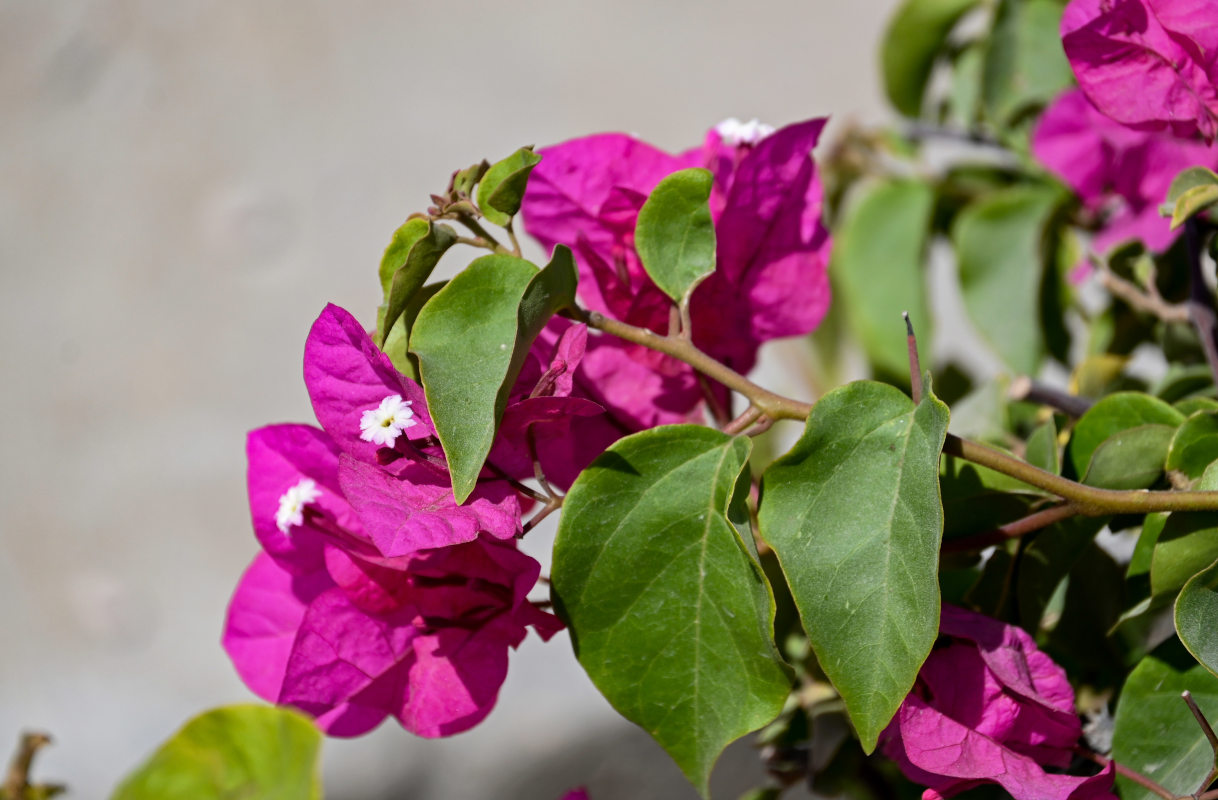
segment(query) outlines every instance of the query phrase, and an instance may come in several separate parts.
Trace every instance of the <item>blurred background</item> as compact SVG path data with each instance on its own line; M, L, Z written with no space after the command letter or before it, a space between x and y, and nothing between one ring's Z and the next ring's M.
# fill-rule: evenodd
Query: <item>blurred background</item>
M709 127L729 115L777 124L832 114L829 138L847 122L885 119L877 69L878 38L896 0L593 3L522 0L510 3L277 0L0 0L0 567L0 754L6 759L21 729L48 730L57 740L37 761L35 778L68 782L72 798L99 798L189 717L215 705L252 700L218 644L225 607L241 571L257 551L244 501L245 431L273 421L313 421L299 363L307 328L328 300L343 305L372 327L380 297L376 266L393 230L460 166L504 156L523 144L543 145L600 131L624 129L671 151L697 145ZM532 636L515 655L495 713L474 731L443 741L421 741L390 722L363 740L326 742L324 764L329 798L556 798L573 785L587 784L594 799L695 797L678 771L644 733L617 717L581 672L562 634L546 645ZM725 755L714 782L726 798L755 783L761 769L746 744ZM539 530L525 548L544 560L551 534Z

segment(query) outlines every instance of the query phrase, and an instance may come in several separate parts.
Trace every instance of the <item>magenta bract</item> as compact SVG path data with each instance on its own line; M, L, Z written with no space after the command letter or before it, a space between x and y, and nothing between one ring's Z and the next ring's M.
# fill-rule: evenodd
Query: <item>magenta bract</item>
M819 119L791 125L757 139L729 142L716 130L709 131L703 146L673 156L623 134L600 134L542 149L543 160L533 171L522 209L526 230L548 248L563 242L573 249L580 269L580 297L589 308L659 332L667 331L671 301L649 280L633 247L634 229L639 210L660 179L680 169L705 166L715 175L710 205L717 235L717 269L695 289L691 305L694 343L739 372L753 368L759 344L777 337L801 335L816 327L829 303L827 265L831 238L821 222L821 188L810 154L826 121ZM703 394L690 367L646 349L607 338L589 339L583 373L590 394L632 430L699 419Z
M1213 3L1190 0L1072 0L1065 10L1062 21L1063 46L1081 88L1102 113L1124 124L1149 129L1169 129L1179 137L1200 136L1211 143L1218 131L1218 27L1214 23Z
M1074 190L1088 210L1102 219L1092 247L1100 255L1119 243L1135 239L1143 241L1150 252L1166 251L1177 236L1159 210L1177 173L1191 166L1218 166L1218 147L1208 147L1201 142L1178 139L1163 131L1138 131L1125 126L1102 114L1080 90L1071 90L1058 97L1045 111L1033 133L1032 144L1033 155Z
M1112 765L1090 778L1046 772L1044 766L1063 768L1069 764L1082 729L1074 708L1074 695L1063 670L1039 650L1023 630L959 608L943 606L940 631L946 641L932 651L919 674L915 687L882 737L884 752L899 765L908 778L927 787L923 800L943 799L982 783L998 783L1017 800L1114 800Z
M269 701L293 705L314 715L322 729L335 736L355 736L369 731L390 715L409 730L426 737L446 736L470 728L490 712L506 674L509 648L518 647L530 625L546 639L562 627L555 617L534 607L525 597L540 572L537 562L516 550L514 544L483 540L417 554L380 567L334 550L327 569L295 577L261 553L242 578L229 609L223 644L250 689Z

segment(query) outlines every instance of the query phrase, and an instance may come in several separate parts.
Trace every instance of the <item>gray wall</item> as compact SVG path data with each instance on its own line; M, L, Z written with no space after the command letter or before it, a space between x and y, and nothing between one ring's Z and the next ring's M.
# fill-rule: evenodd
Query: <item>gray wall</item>
M256 550L243 498L244 431L272 421L312 420L299 369L304 334L325 301L336 301L371 323L379 292L374 270L389 233L460 165L601 130L626 129L673 150L697 144L708 127L728 115L782 123L817 115L883 119L875 65L878 33L895 0L815 0L432 3L371 0L326 4L312 0L0 0L0 636L0 752L29 725L54 733L58 743L39 761L37 775L69 781L75 798L103 797L118 778L189 716L212 705L250 699L218 644L225 605L240 572ZM476 731L442 743L418 740L390 723L362 741L326 743L330 797L550 797L585 779L598 799L683 796L679 777L641 733L617 718L579 670L564 635L547 645L531 638L518 652L495 714ZM549 546L543 534L529 548L539 555Z

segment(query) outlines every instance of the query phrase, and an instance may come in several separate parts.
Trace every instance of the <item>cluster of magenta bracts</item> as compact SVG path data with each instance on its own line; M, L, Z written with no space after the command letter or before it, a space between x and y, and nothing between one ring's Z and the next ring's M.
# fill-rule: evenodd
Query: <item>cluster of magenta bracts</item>
M1218 34L1212 4L1167 0L1071 0L1062 19L1063 44L1080 86L1063 94L1044 112L1033 135L1033 154L1077 193L1085 209L1096 218L1098 229L1091 246L1100 257L1116 245L1139 239L1153 253L1166 251L1179 235L1159 211L1175 175L1190 166L1218 167L1218 148L1213 145L1218 126Z
M727 403L727 394L706 389L688 365L558 319L539 338L507 404L483 477L465 505L457 505L420 386L400 374L349 313L330 305L315 323L305 347L305 380L320 426L276 425L249 434L249 494L255 532L263 549L243 577L230 607L224 643L245 682L265 699L306 709L332 735L358 735L392 716L420 736L443 736L470 728L489 713L507 671L508 654L531 628L548 639L562 624L527 598L539 576L539 564L516 549L534 498L520 487L540 469L547 487L568 488L585 466L618 437L661 424L704 420L707 402ZM634 249L633 232L642 203L661 179L682 168L707 167L715 178L710 204L717 235L717 269L691 296L692 338L702 350L742 373L750 370L764 341L811 332L827 310L829 235L822 223L821 187L810 155L825 121L811 120L774 131L755 124L725 123L709 133L703 145L674 156L620 133L594 136L541 150L521 212L526 229L546 247L567 244L577 256L581 301L587 308L663 334L669 329L672 303L648 278ZM1033 153L1072 187L1097 221L1096 252L1133 238L1158 253L1175 239L1157 210L1173 175L1185 166L1217 164L1218 102L1218 33L1204 4L1177 0L1072 0L1065 12L1062 37L1081 85L1047 109L1033 136ZM884 751L934 800L991 781L1021 800L1111 798L1112 766L1089 778L1064 775L1081 732L1067 676L1021 630L962 610L944 607L940 641L882 740Z
M527 599L539 576L538 562L516 549L535 496L520 490L539 468L548 488L566 489L589 462L620 436L662 423L701 419L706 398L690 368L642 349L589 335L584 326L556 318L537 340L507 402L483 476L467 501L458 506L420 385L400 374L350 313L329 305L311 329L305 346L304 378L320 426L274 425L251 432L248 442L248 487L254 529L263 551L246 571L230 606L223 642L244 681L261 697L309 711L330 735L359 736L391 715L420 736L445 736L467 729L489 714L506 674L509 650L519 645L530 627L548 639L562 624ZM625 136L592 137L544 150L523 209L528 230L545 244L569 243L577 250L584 304L661 332L667 330L669 302L645 276L631 243L635 219L649 192L665 175L688 166L707 166L717 178L712 202L720 241L720 271L694 295L694 338L713 354L743 369L751 368L761 341L810 332L826 311L829 237L821 222L821 193L810 154L824 122L816 119L775 132L737 125L710 132L704 147L673 157Z

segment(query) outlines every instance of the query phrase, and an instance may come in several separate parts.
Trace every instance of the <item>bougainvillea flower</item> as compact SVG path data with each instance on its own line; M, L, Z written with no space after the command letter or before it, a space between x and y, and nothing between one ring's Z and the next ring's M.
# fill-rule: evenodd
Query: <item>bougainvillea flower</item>
M1124 241L1139 239L1153 252L1165 251L1179 234L1170 230L1170 222L1158 212L1175 175L1189 166L1218 166L1218 147L1209 147L1198 141L1181 140L1161 131L1138 131L1120 124L1101 113L1080 90L1071 90L1058 97L1044 113L1033 134L1032 149L1035 157L1075 191L1087 210L1101 217L1101 227L1094 238L1093 247L1099 254Z
M441 449L437 446L422 387L400 374L349 312L328 304L311 328L305 347L305 381L317 418L343 456L333 460L343 496L354 506L368 538L386 558L400 556L417 550L473 541L482 531L503 540L521 532L519 497L506 481L489 478L481 480L465 504L457 505Z
M339 481L345 496L354 507L370 539L385 557L396 557L420 550L473 541L482 531L498 539L512 539L520 530L521 510L517 494L507 482L500 480L480 481L464 505L455 503L447 470L428 460L404 458L383 466L363 462L344 453L339 457Z
M1190 0L1071 0L1064 12L1061 29L1064 48L1080 86L1100 111L1125 125L1154 129L1169 129L1182 138L1199 135L1212 143L1218 130L1218 29L1214 22L1213 3Z
M338 470L340 451L326 433L312 426L295 424L270 425L251 432L247 438L247 486L251 517L256 537L264 550L284 568L296 574L312 572L322 566L324 545L328 543L361 551L373 552L361 522L341 489ZM299 491L306 486L311 490L306 493Z
M1017 800L1114 800L1112 765L1094 776L1080 777L1045 771L1045 766L1060 769L1069 765L1082 728L1074 709L1074 694L1063 670L1038 649L1023 630L959 608L943 606L939 632L944 638L925 661L914 688L881 738L885 751L911 780L927 786L923 800L940 800L982 783L997 783Z
M511 393L488 461L498 470L518 480L534 477L535 460L549 484L566 489L592 460L626 432L612 422L601 405L585 397L576 387L575 374L584 356L588 338L586 326L555 318L541 334L531 349L525 366Z
M743 372L753 368L759 344L774 338L806 334L817 325L827 309L830 295L826 270L831 240L821 221L821 187L810 154L825 123L819 118L770 132L766 127L733 121L709 132L703 145L673 156L623 133L591 136L540 150L543 160L533 171L521 211L526 230L548 248L562 242L573 249L580 271L580 297L589 308L661 333L668 330L671 302L648 278L634 249L634 228L640 208L658 182L673 171L704 166L715 176L710 205L717 236L717 270L699 285L690 301L694 343L716 358ZM590 340L582 369L591 394L632 429L697 419L704 394L690 368L649 350L604 336Z
M329 303L311 327L305 344L304 379L318 421L343 451L367 462L375 462L377 451L396 442L399 434L407 440L422 440L435 434L420 385L399 373L387 356L377 348L362 326L348 311ZM365 435L374 419L379 423L388 423L377 437Z
M509 649L519 646L530 626L547 639L562 627L556 618L533 605L525 597L538 578L539 564L507 543L483 539L374 565L330 547L329 568L294 576L265 554L259 554L244 575L229 608L223 644L249 688L269 701L296 706L316 716L320 727L335 736L355 736L369 731L390 715L421 737L447 736L471 728L491 711L506 673Z

